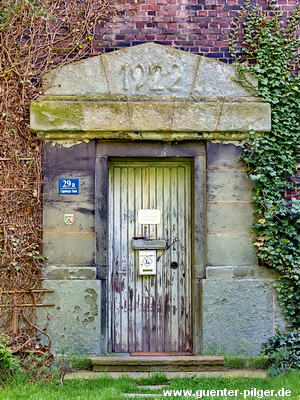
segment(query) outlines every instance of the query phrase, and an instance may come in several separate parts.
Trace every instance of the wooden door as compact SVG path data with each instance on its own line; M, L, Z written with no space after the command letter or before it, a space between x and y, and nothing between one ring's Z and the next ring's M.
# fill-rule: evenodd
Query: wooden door
M191 262L192 258L191 165L189 161L170 161L164 159L159 161L110 161L109 166L109 276L108 280L109 294L109 337L110 347L113 352L179 352L192 350L191 335ZM166 239L168 248L157 250L157 275L139 275L138 262L138 250L132 248L132 237L145 237L149 239ZM160 223L147 225L138 223L137 212L144 209L160 210L161 218Z

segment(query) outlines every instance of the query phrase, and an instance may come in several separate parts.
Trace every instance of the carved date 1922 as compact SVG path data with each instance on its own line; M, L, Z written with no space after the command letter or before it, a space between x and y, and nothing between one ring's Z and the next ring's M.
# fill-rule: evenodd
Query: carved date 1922
M169 68L158 63L152 64L149 66L144 65L141 63L136 63L130 66L126 63L121 66L121 72L123 80L123 89L126 91L140 91L147 88L151 91L156 92L160 92L168 90L174 91L182 89L182 74L181 67L176 64L172 64Z

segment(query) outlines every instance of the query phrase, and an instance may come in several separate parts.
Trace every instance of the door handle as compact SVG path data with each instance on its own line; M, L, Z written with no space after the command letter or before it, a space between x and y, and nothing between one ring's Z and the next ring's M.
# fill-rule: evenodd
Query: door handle
M120 271L116 271L117 274L126 274L127 272L128 271L121 270Z

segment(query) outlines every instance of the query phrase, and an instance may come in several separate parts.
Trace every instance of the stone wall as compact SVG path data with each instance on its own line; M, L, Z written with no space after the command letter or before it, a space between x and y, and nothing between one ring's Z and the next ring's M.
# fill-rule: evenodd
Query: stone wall
M238 160L241 150L241 143L253 129L262 133L270 131L270 107L232 80L234 73L233 67L220 62L151 43L95 57L54 70L44 78L48 87L45 94L31 104L31 127L44 141L44 217L45 287L56 290L45 301L56 304L47 316L40 314L53 340L53 350L59 352L64 345L93 355L107 352L107 293L106 289L107 269L107 228L99 224L107 218L107 157L190 157L194 162L194 187L195 257L193 290L194 350L200 353L204 350L233 350L237 352L259 353L262 341L274 334L280 314L276 304L273 284L275 277L266 269L258 267L251 235L252 211L251 197L252 185L245 175L245 168ZM80 179L80 192L76 195L58 193L58 179ZM64 221L65 214L75 215L74 224L66 225ZM105 146L114 149L113 153L105 153ZM196 149L200 142L201 158ZM182 150L177 154L176 145Z
M201 281L202 305L202 323L203 345L204 352L208 350L216 352L222 350L244 353L256 354L260 352L262 343L275 333L277 325L285 326L278 304L276 293L273 287L276 276L271 270L258 266L251 231L252 216L253 210L252 199L253 184L246 176L245 166L238 159L243 149L239 145L207 142L207 225L208 263L206 269L206 278Z
M247 353L260 353L261 343L274 334L277 324L284 324L277 302L273 284L276 277L270 270L258 266L251 235L252 209L251 199L252 183L246 178L243 164L237 160L241 152L239 143L228 144L213 142L206 142L207 165L205 170L207 199L207 265L204 279L200 279L200 303L196 298L194 312L196 314L194 330L200 344L196 351L217 351L221 349ZM77 143L49 142L45 143L45 188L44 227L45 255L47 259L44 270L46 288L55 289L55 293L47 294L47 302L56 304L52 311L46 310L49 318L47 331L52 337L54 351L59 352L64 346L92 354L106 353L107 347L105 334L106 326L106 278L101 277L95 261L95 248L97 241L95 234L95 206L94 193L95 171L95 141ZM57 184L58 178L80 177L81 187L81 195L58 195ZM75 224L65 225L63 219L65 213L75 215ZM199 293L196 287L195 296ZM43 320L47 316L41 314Z
M94 191L95 171L95 141L87 143L80 143L57 144L50 142L44 144L44 254L47 259L44 268L44 287L53 289L54 293L48 294L48 300L55 304L55 308L40 311L40 316L44 324L48 324L47 330L52 339L52 349L59 354L64 347L77 350L84 353L101 354L100 318L101 314L101 282L97 278L94 260L95 246L95 195ZM74 178L80 178L80 195L58 195L58 178ZM64 221L64 214L75 214L75 223L67 226Z

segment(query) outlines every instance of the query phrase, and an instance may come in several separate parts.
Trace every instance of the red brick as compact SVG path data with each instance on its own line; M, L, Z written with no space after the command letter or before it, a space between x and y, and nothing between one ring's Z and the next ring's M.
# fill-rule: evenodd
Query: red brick
M154 5L156 4L148 5L149 4L142 6L141 9L144 10L159 10L160 8L160 6L158 5Z

